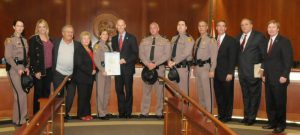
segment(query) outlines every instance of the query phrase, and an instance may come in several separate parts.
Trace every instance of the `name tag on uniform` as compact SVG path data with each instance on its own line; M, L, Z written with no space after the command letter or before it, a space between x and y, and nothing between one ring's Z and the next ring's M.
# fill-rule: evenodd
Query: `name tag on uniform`
M105 70L107 74L108 75L120 75L121 71L120 73L120 53L118 52L105 52L105 61L104 59L105 65Z

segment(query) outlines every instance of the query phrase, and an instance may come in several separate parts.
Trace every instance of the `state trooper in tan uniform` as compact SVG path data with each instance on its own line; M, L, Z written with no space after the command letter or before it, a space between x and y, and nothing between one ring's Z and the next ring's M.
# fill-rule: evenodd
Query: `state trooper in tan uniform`
M21 85L21 76L23 72L27 72L28 76L29 75L29 71L28 69L29 63L27 60L28 56L27 58L28 47L27 40L20 34L23 32L24 28L24 24L22 21L18 20L13 23L13 27L15 31L13 36L10 37L5 40L5 57L7 64L7 72L12 86L14 97L13 112L13 116L12 120L13 122L16 126L20 126L26 122L27 112L27 95L23 90L22 86Z
M194 62L195 66L194 70L194 74L196 78L197 90L199 98L200 105L204 106L207 111L211 113L212 113L213 97L213 85L211 80L214 76L214 71L216 67L216 60L218 51L217 44L216 40L213 38L208 36L207 29L208 31L208 26L207 22L201 20L198 24L198 29L201 36L196 40L196 43L194 47Z
M112 49L110 43L109 45L108 37L109 39L108 31L104 29L99 31L100 36L100 40L95 44L94 49L94 59L96 67L100 70L99 71L96 76L96 94L97 94L96 98L96 102L98 114L99 119L106 120L110 119L109 118L109 116L107 106L108 106L111 92L111 76L107 76L106 72L105 71L105 65L104 63L105 57L104 53L107 52L112 52Z
M150 70L155 69L157 70L158 76L164 76L165 72L165 62L170 59L171 47L170 43L168 39L162 37L159 33L159 26L156 22L152 22L150 25L150 30L151 36L149 36L143 39L142 40L139 47L139 56L143 64L149 68ZM158 81L157 81L152 85L148 84L144 82L143 83L143 92L140 117L142 118L148 116L151 100L151 96L152 88L154 87L156 91L157 102L156 103L156 115L158 119L162 118L163 102L163 87L164 87L162 83Z
M179 21L177 25L177 27L178 35L174 36L171 41L172 49L171 58L172 59L168 61L168 66L171 68L176 67L179 75L180 80L178 84L177 82L179 88L185 93L188 95L189 95L189 90L188 92L189 86L189 69L192 59L192 52L194 43L194 39L189 35L186 33L187 27L185 21Z

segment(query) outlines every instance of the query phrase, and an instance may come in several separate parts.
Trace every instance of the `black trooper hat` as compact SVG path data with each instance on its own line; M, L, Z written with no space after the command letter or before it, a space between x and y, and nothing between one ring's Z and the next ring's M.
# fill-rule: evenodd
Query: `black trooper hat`
M149 70L147 67L144 67L142 71L142 75L140 76L142 76L142 80L146 83L151 85L155 83L156 82L158 78L158 74L156 70L156 69Z
M174 67L175 68L170 68L170 70L168 74L168 77L170 81L176 81L178 84L180 82L180 78L176 68Z

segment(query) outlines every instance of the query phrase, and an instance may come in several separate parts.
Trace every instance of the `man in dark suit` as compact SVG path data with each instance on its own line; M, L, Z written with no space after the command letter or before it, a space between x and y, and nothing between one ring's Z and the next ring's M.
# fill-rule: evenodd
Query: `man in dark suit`
M119 116L121 118L131 118L133 99L133 92L132 88L133 82L133 75L135 72L135 64L138 58L138 47L136 39L136 37L125 30L126 26L125 20L119 19L116 24L116 29L117 27L118 34L112 38L112 45L113 51L121 52L120 53L121 75L115 76L115 86L117 95ZM125 87L125 92L124 89L124 85Z
M58 88L58 87L65 77L73 74L75 70L74 65L74 53L76 49L80 46L79 42L73 40L74 29L71 25L67 25L62 28L62 35L63 35L62 39L55 41L54 40L53 53L53 81L54 89ZM66 112L65 119L67 120L71 119L68 114L72 106L72 105L76 90L76 86L73 78L71 81L66 84L66 89L67 93L66 98ZM62 96L64 95L64 91L63 89L59 95L57 96Z
M255 64L258 64L262 62L263 56L263 48L265 40L265 39L262 33L252 30L253 27L252 22L250 19L244 18L246 19L242 19L241 24L241 28L242 32L237 38L238 41L240 41L240 49L238 57L238 67L239 79L242 91L243 96L244 110L244 118L241 122L246 124L244 125L253 125L255 122L256 117L258 109L260 104L261 92L261 78L255 78L254 75L254 68Z
M272 133L279 133L283 132L286 127L286 114L287 92L287 87L289 83L289 76L293 62L293 52L291 42L287 38L282 36L278 34L280 25L278 21L270 20L268 24L267 30L270 37L269 42L266 43L265 52L265 56L263 64L264 74L263 81L265 81L266 97L266 108L268 119L268 125L263 126L264 129L274 129Z
M234 76L234 72L236 64L236 60L238 52L238 43L235 38L232 37L226 34L226 23L224 20L220 20L222 21L217 22L216 30L217 30L218 35L216 39L217 41L218 48L217 65L215 70L214 87L217 104L218 110L218 119L222 121L223 122L227 122L231 120L232 113L233 107L233 99L234 91L233 93Z

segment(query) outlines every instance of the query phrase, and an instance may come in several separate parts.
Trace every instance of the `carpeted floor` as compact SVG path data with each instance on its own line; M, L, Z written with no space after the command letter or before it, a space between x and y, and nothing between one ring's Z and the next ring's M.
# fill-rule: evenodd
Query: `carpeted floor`
M163 121L155 119L132 119L128 120L124 119L112 119L108 121L96 120L98 119L87 122L76 120L72 120L65 123L65 134L68 135L87 135L85 134L92 135L121 135L119 134L128 135L163 135ZM271 135L271 130L265 130L260 127L264 124L256 124L252 126L245 126L237 122L231 122L226 124L231 128L239 135ZM9 124L4 125L0 125L0 135L10 135L14 132L14 127ZM279 135L300 135L300 125L294 126L288 126L285 133Z

